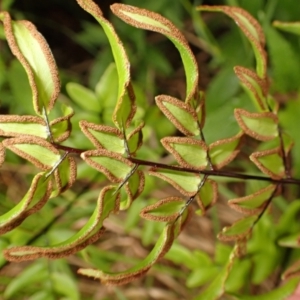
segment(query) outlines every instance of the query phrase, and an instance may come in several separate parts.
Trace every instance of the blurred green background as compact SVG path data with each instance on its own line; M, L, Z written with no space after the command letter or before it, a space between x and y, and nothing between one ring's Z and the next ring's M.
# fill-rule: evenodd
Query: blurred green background
M171 187L152 178L147 178L145 191L127 212L111 217L106 221L107 233L96 243L70 258L55 261L39 260L26 263L8 263L0 256L0 296L6 299L192 299L201 293L202 288L216 276L228 259L231 246L216 242L216 235L224 225L231 224L239 216L227 207L226 200L258 187L259 183L248 183L241 187L238 183L227 181L219 185L220 201L205 217L194 216L168 255L142 279L123 287L105 287L96 281L76 275L76 270L80 267L91 266L105 270L120 270L146 256L162 229L162 225L139 220L138 212L145 206L175 193ZM250 100L240 87L232 66L240 65L254 68L254 56L249 44L233 21L221 14L198 13L194 8L200 4L241 6L258 19L266 35L269 62L270 90L281 106L279 117L283 127L295 140L291 161L294 176L300 178L300 149L299 128L300 106L299 86L300 78L300 44L298 36L278 31L272 27L273 20L294 21L300 20L300 6L298 0L234 0L212 1L167 0L151 1L126 0L121 2L155 11L170 19L183 31L196 57L200 70L200 88L206 91L206 104L207 116L204 132L208 142L235 135L238 128L232 112L235 107L251 108ZM101 79L114 89L114 78L107 73L113 60L107 40L99 25L73 1L1 0L0 10L8 10L14 19L27 19L34 23L49 43L59 68L62 86L62 92L59 100L74 107L73 131L69 144L84 149L92 146L79 130L78 121L84 119L92 122L109 124L112 108L107 100L103 105L105 113L98 115L78 102L70 87L70 82L79 84L89 89L86 93L93 92ZM141 157L156 161L162 158L169 161L159 141L161 137L176 134L175 129L154 105L154 97L161 93L183 98L185 91L184 70L178 53L172 44L159 34L135 29L123 23L111 14L109 6L116 1L97 1L105 17L111 20L126 48L131 64L132 75L139 108L138 114L146 123L144 134L145 145L140 152ZM102 175L82 164L78 166L78 181L72 189L52 200L38 213L27 219L21 226L0 238L0 250L13 245L51 245L63 240L79 230L92 213L100 190L107 182ZM266 216L257 231L252 250L263 242L270 245L252 265L246 260L241 262L233 272L228 284L228 290L249 292L255 286L254 294L271 290L277 278L274 264L285 256L273 247L275 237L268 232L281 229L274 226L275 219ZM8 48L0 26L0 114L32 114L31 93L25 73ZM0 171L0 214L4 213L16 204L25 194L36 169L7 151L6 162ZM278 197L275 211L280 215L294 210L288 204L299 196L299 188L293 187L285 193L285 199ZM249 162L243 160L231 166L251 173L258 172ZM295 232L300 229L294 218L289 225ZM243 150L243 154L248 154L251 143ZM263 261L267 264L262 268L258 267ZM244 287L250 275L251 283Z

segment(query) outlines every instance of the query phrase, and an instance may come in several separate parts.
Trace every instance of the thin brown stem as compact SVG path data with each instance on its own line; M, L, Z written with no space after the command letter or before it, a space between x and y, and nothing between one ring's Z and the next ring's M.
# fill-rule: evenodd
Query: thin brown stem
M130 157L129 160L134 163L145 166L150 166L150 167L167 169L177 171L181 171L183 172L199 174L211 176L222 177L233 178L245 180L256 180L265 181L277 184L296 184L300 185L300 180L298 179L291 178L275 179L268 177L256 175L251 175L222 170L198 170L190 168L173 165L168 165L160 163L153 162L139 159Z
M169 165L161 163L144 160L136 158L130 156L126 158L132 162L132 163L137 164L142 166L146 166L171 170L178 171L182 171L182 172L199 174L211 176L232 178L244 180L255 180L264 181L276 184L295 184L300 186L300 179L290 178L275 179L270 177L256 175L252 175L234 172L223 170L198 170L191 168L173 165ZM53 143L54 146L59 150L67 151L70 155L71 153L79 155L88 150L83 150L66 146L58 145L60 144Z

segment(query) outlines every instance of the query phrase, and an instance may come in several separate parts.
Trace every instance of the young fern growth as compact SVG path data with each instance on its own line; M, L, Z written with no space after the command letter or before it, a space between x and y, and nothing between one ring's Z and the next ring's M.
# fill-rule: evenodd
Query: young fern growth
M76 253L97 240L104 232L103 222L111 214L128 209L144 190L146 176L150 175L166 181L180 193L180 197L168 196L142 209L140 216L147 220L165 223L165 227L152 250L146 258L135 266L122 272L109 273L93 269L79 269L80 274L100 279L103 283L112 285L125 284L145 274L157 260L165 255L193 213L189 203L196 201L201 216L216 203L218 195L217 176L249 180L255 179L267 182L265 186L249 195L229 200L228 205L245 216L223 229L217 237L223 241L233 241L235 246L223 270L201 295L202 299L216 299L227 293L226 282L234 265L242 255L244 248L258 222L269 207L274 197L280 193L283 184L300 184L299 180L292 178L287 160L294 141L280 128L277 115L279 107L268 91L267 64L264 35L259 23L249 14L240 8L223 6L200 6L199 10L225 13L235 21L251 44L256 58L256 71L237 65L234 70L241 84L254 103L253 112L237 107L233 113L240 128L232 137L207 143L203 129L205 125L205 93L198 90L199 71L195 58L184 36L171 22L160 15L147 10L121 4L114 4L111 8L114 14L127 23L138 28L154 31L165 35L179 51L186 74L186 97L182 100L166 95L160 95L155 98L156 104L163 114L183 136L169 136L162 138L161 142L166 151L173 155L176 165L169 165L158 162L139 159L139 150L143 143L142 130L145 124L136 117L137 106L130 78L130 64L123 45L110 22L104 18L99 7L92 0L77 0L78 4L96 19L107 36L113 55L118 76L118 89L112 116L113 126L81 120L79 124L81 131L93 143L94 149L79 149L61 144L71 135L71 119L74 113L71 107L61 104L61 116L53 119L51 113L59 93L58 71L51 53L45 41L33 25L27 21L12 21L7 12L1 12L0 16L10 48L26 70L32 91L35 116L0 116L0 134L3 140L0 144L0 163L4 162L6 149L24 158L42 170L33 178L31 186L22 200L12 209L0 217L0 234L8 232L22 223L26 218L40 209L48 201L71 188L76 179L77 163L72 155L80 156L85 163L105 175L111 183L101 190L92 216L78 232L61 243L45 247L27 245L9 248L4 251L5 258L10 261L30 260L42 257L53 259ZM249 158L264 175L260 176L229 172L223 169L238 156L245 134L263 143L263 148L252 153ZM288 278L293 273L299 274L299 262L282 276ZM288 238L288 242L298 245L298 235ZM289 281L289 291L294 290L296 281ZM282 246L287 241L282 239Z

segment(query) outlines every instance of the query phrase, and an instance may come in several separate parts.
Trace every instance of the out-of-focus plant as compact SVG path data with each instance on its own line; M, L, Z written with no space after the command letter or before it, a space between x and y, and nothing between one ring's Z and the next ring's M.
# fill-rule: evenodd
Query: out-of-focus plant
M18 60L15 64L16 74L21 74L20 63L26 71L30 86L18 98L24 100L15 112L0 116L0 163L4 165L14 155L20 165L23 158L41 170L31 178L30 188L17 204L1 199L0 246L4 254L0 264L5 265L5 260L19 262L40 258L53 259L63 258L80 251L91 267L80 267L79 274L95 278L108 285L126 284L143 276L160 258L165 257L189 269L186 285L191 288L201 288L192 295L197 299L216 299L225 296L237 299L283 299L292 294L299 282L299 252L292 248L299 248L299 202L286 191L298 192L293 187L300 184L298 179L293 178L290 161L294 140L282 127L281 122L289 127L290 105L281 113L278 100L270 93L270 84L275 92L285 92L297 86L283 78L281 65L273 58L278 56L274 41L282 41L282 37L269 25L267 15L263 18L277 85L274 89L268 73L265 35L258 21L242 8L231 6L199 6L198 11L221 12L234 20L245 43L250 43L252 51L242 66L234 65L235 80L225 67L210 89L207 98L223 96L222 108L215 111L205 99L205 93L199 90L199 72L196 60L185 37L171 21L152 11L123 4L115 4L110 8L117 17L135 27L160 33L168 38L179 51L186 77L186 96L181 100L169 95L155 96L156 106L166 118L146 115L148 108L139 86L132 83L129 60L124 47L113 26L103 15L99 7L92 0L77 0L78 4L97 20L110 44L114 63L108 65L93 91L73 81L65 85L68 95L81 110L76 117L69 101L59 96L60 86L58 71L52 54L44 38L30 21L13 21L7 11L0 12L6 39L12 52ZM156 243L146 258L124 271L111 272L110 264L101 259L100 250L91 245L105 233L104 221L126 209L130 217L124 226L133 230L137 225L137 215L148 221L150 234L143 233L143 244ZM191 203L196 202L198 206L196 213L200 217L217 204L218 190L229 198L228 206L242 215L239 219L221 230L213 259L201 250L190 251L174 242L193 213ZM80 297L68 266L64 260L54 261L38 260L22 272L19 277L11 281L4 293L4 298L12 298L24 287L47 278L51 284L45 284L42 291L34 290L36 299L63 295L73 300ZM75 200L96 197L88 188L78 195L73 187L77 178L93 181L101 179L102 188L92 209L84 210L84 205L73 212L79 217L91 215L78 230L70 229L70 219L66 218L64 230L55 229L55 210L62 210L59 216L72 212ZM226 53L233 53L233 44L226 42L225 57L200 19L193 12L193 20L206 47L214 56L216 65L227 61ZM146 203L156 185L161 185L163 180L176 190L176 194ZM274 276L274 285L269 292L257 296L253 288L264 283L270 276ZM152 129L157 133L163 147L152 149L149 138ZM243 195L236 195L228 186L234 182L244 182ZM279 28L299 33L299 24L274 23ZM44 221L44 227L38 228L29 220L37 216ZM160 160L168 151L176 162L169 164ZM226 102L239 91L238 82L245 91L230 103ZM289 53L293 53L288 43L282 42L281 47ZM249 66L255 58L255 71ZM175 128L179 136L170 136ZM289 62L288 66L293 72L294 64ZM229 77L233 82L224 87ZM246 159L238 155L247 152ZM244 140L252 141L243 147ZM27 104L30 97L33 108ZM41 239L47 233L47 241ZM282 209L278 215L276 207Z

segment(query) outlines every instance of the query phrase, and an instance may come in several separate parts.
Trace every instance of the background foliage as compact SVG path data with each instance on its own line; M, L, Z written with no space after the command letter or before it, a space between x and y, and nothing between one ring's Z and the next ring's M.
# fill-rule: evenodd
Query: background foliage
M161 198L174 195L174 190L167 185L151 177L146 182L145 191L126 213L110 216L105 225L109 230L99 241L67 259L51 261L42 259L29 263L8 263L1 257L0 289L6 299L23 299L26 295L32 299L148 299L191 299L197 296L205 284L210 283L227 263L231 250L231 245L218 242L214 238L224 225L232 224L240 216L227 206L226 200L259 188L260 182L242 183L227 179L219 186L220 198L218 204L204 217L194 216L164 260L153 267L146 277L126 286L110 288L101 285L97 282L76 275L76 268L92 265L105 271L121 269L145 256L162 230L161 224L142 220L137 216L141 209ZM78 121L84 119L91 122L109 124L113 108L109 100L113 91L104 88L115 80L111 64L113 60L102 29L72 1L48 1L48 7L34 1L1 1L2 9L8 9L15 19L28 19L36 24L49 43L59 67L63 90L58 100L74 107L73 130L70 145L80 148L90 148L91 144L79 130ZM200 88L206 90L207 116L204 132L208 142L234 135L238 128L232 113L235 107L248 108L249 98L242 90L232 68L237 65L253 67L254 57L249 44L233 22L221 14L200 14L192 8L203 3L186 1L148 1L141 5L140 1L129 0L122 2L145 8L160 13L174 22L184 33L191 44L200 68ZM138 116L145 121L144 138L146 144L139 153L143 159L151 156L151 160L158 161L162 155L164 163L171 161L158 141L163 137L175 134L176 130L153 103L155 95L162 93L182 98L185 92L183 67L178 54L170 43L158 34L134 29L109 15L108 3L99 3L105 14L113 23L128 52L132 68L132 74L139 107ZM300 115L299 79L300 75L299 36L279 32L270 25L273 20L296 21L300 14L298 1L266 1L228 0L208 3L241 6L258 19L265 32L270 66L268 72L271 79L271 91L281 105L280 122L295 141L292 155L293 175L300 179L300 141L298 135L298 119ZM79 180L72 189L50 201L41 211L29 218L17 228L1 237L0 248L4 249L11 245L37 244L45 246L55 244L74 234L83 225L94 210L99 191L106 184L104 176L82 163L78 171ZM287 248L286 253L278 252L274 244L283 229L288 225L293 233L300 230L297 222L299 187L291 187L285 191L284 196L275 198L274 218L266 215L256 227L250 250L253 254L253 266L246 260L234 267L226 288L236 293L242 285L245 293L257 294L273 290L278 280L279 269L285 269L289 261L299 257L299 251ZM31 93L25 73L20 65L12 56L6 45L5 41L1 40L0 73L0 84L1 114L32 114ZM0 209L1 215L20 200L20 195L25 194L36 169L8 151L0 176ZM232 167L253 173L257 170L242 159L253 145L253 140L248 140L238 163ZM96 104L87 108L80 95L93 100L101 88L101 115ZM251 284L243 286L251 275Z

